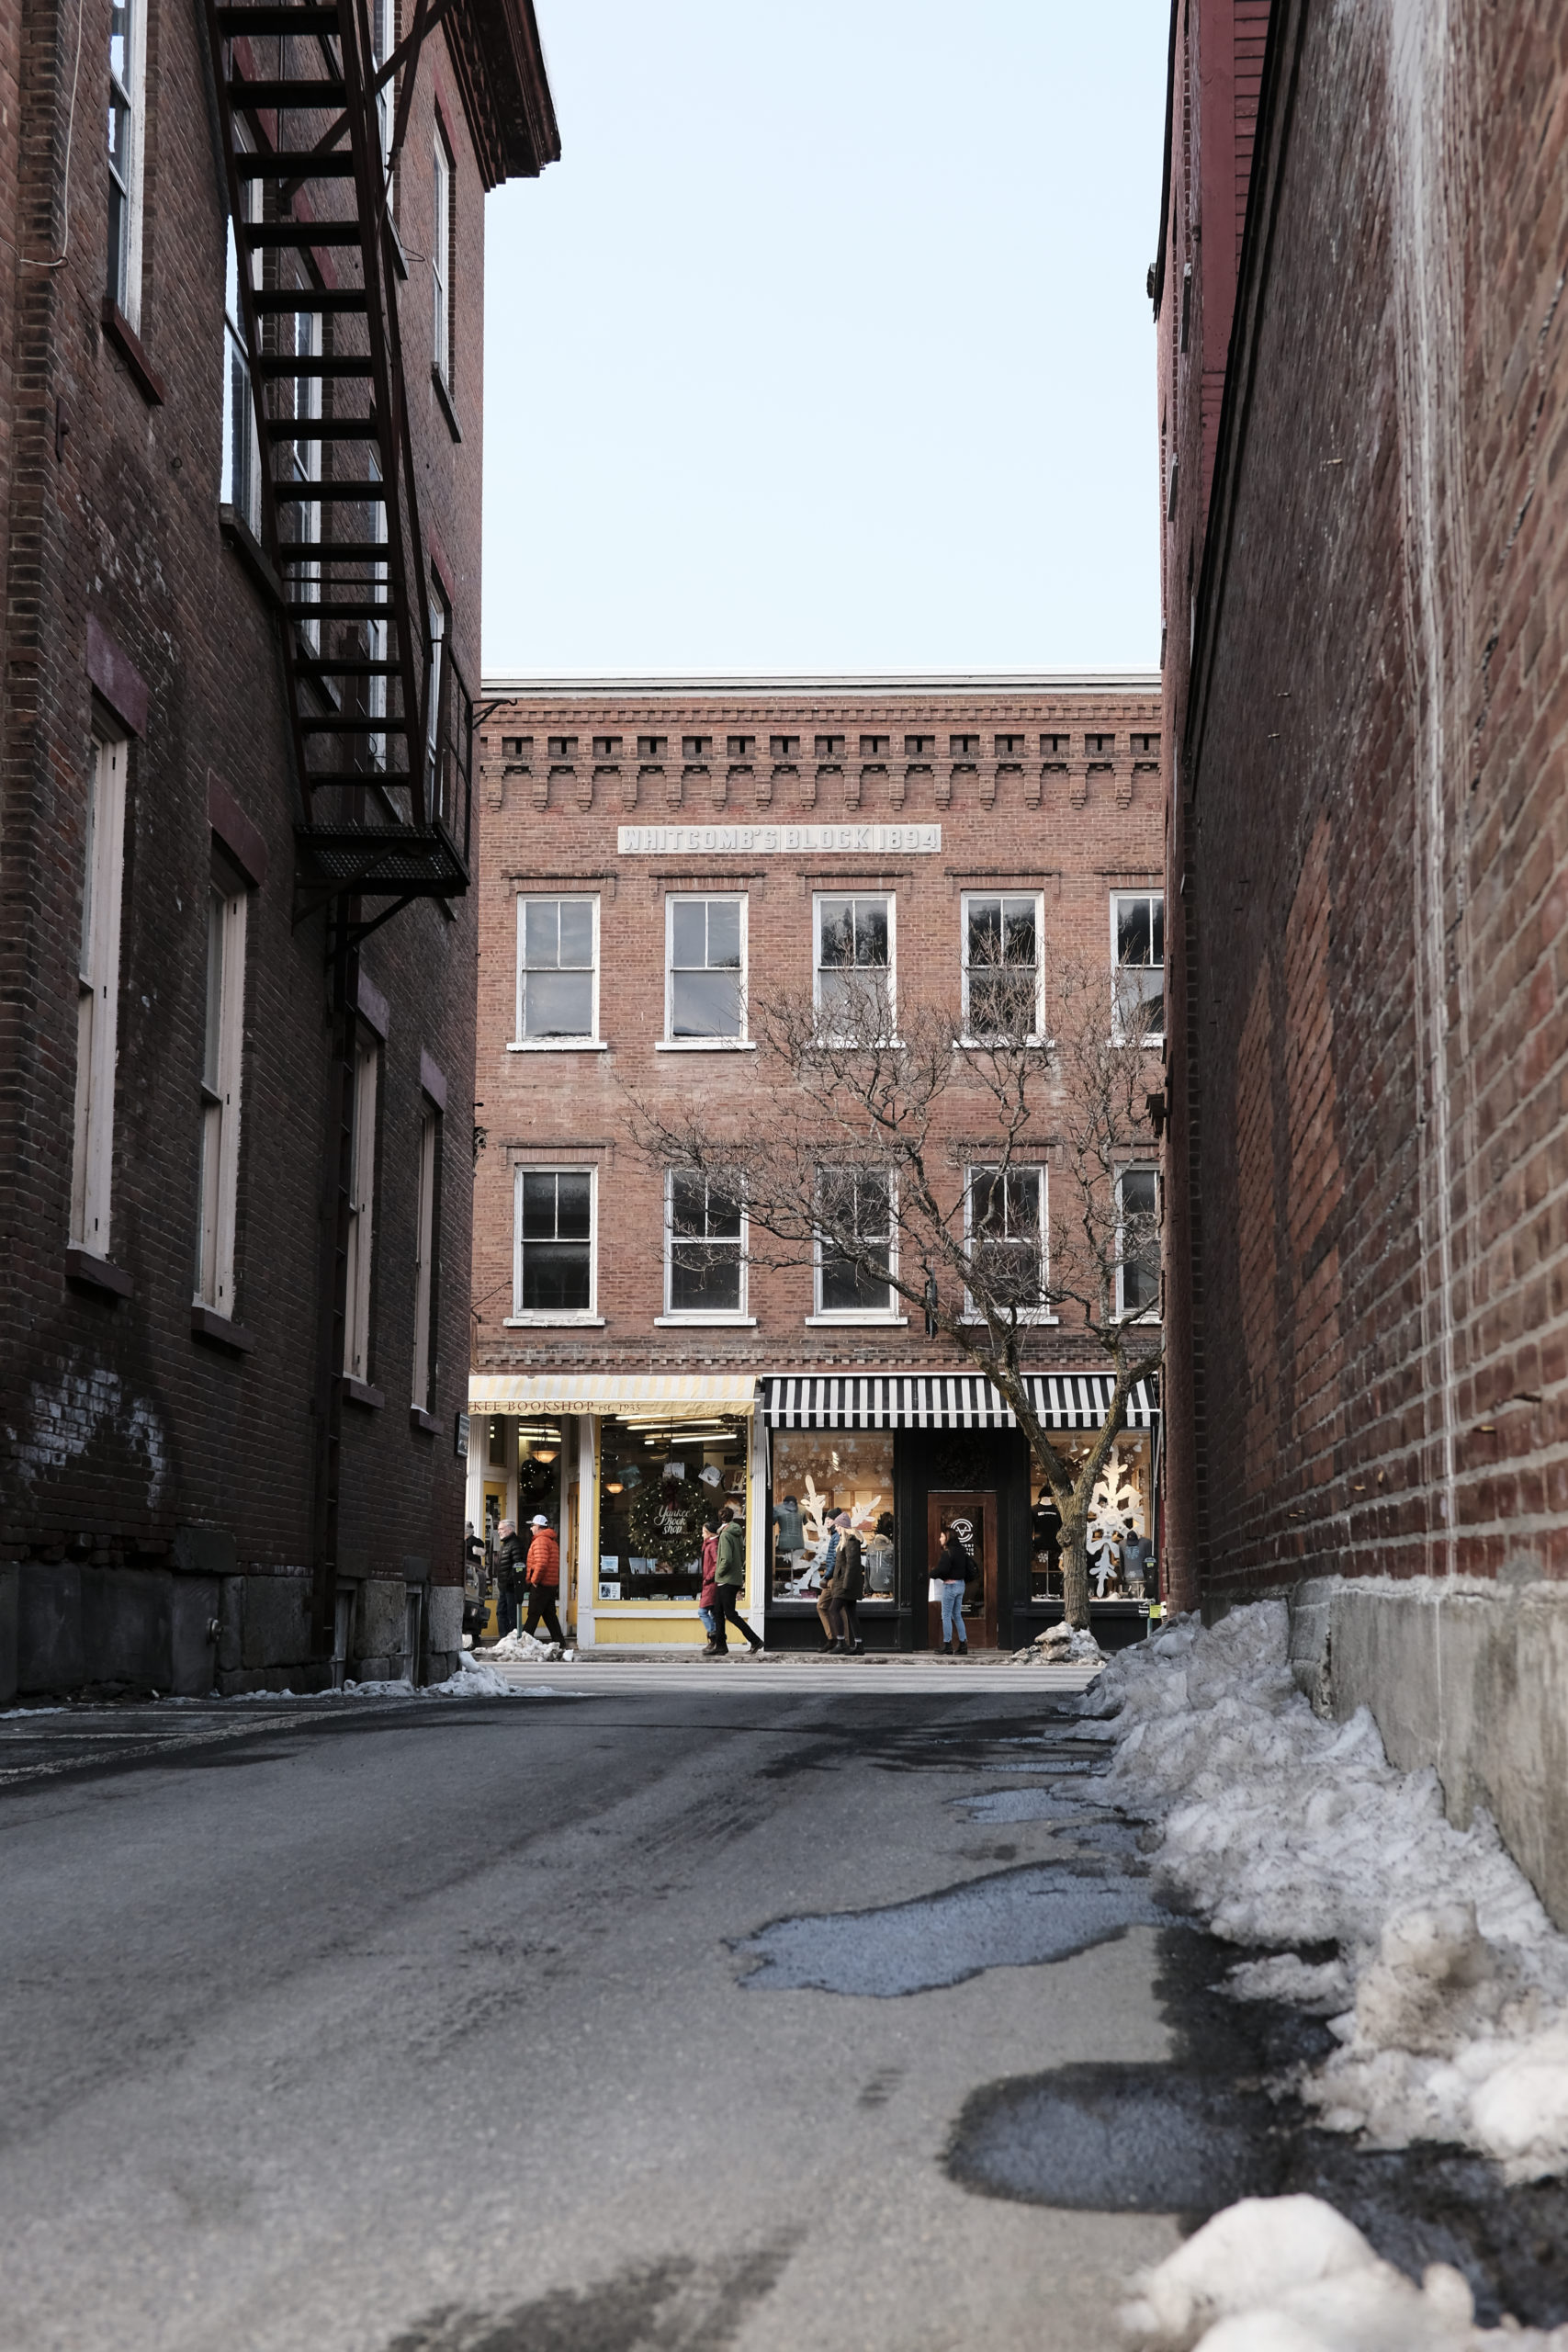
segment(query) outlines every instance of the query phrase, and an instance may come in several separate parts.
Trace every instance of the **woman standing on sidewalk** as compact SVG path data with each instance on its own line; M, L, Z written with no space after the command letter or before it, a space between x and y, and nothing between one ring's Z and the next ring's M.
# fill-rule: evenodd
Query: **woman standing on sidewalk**
M940 1588L943 1651L956 1657L967 1655L967 1639L963 1618L963 1603L967 1583L975 1572L975 1562L954 1529L951 1525L944 1527L934 1580Z

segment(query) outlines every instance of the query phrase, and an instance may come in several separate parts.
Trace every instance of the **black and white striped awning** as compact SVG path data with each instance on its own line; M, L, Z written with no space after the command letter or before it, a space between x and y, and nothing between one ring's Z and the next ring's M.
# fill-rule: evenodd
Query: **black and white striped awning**
M766 1378L761 1384L764 1419L771 1428L943 1429L948 1428L1015 1429L1017 1416L992 1385L977 1375L784 1376ZM1099 1430L1110 1407L1115 1381L1108 1374L1030 1375L1027 1387L1043 1427L1064 1430ZM1123 1426L1152 1430L1157 1417L1157 1396L1153 1379L1135 1383L1128 1399Z

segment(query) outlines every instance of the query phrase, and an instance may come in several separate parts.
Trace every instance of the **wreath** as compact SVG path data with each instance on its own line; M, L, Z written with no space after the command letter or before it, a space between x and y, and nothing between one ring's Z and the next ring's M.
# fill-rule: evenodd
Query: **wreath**
M535 1512L545 1507L545 1499L553 1484L553 1466L525 1458L518 1463L518 1523L525 1528Z
M628 1516L632 1550L636 1556L668 1560L682 1568L700 1556L704 1520L714 1499L702 1481L667 1477L646 1483L633 1497Z

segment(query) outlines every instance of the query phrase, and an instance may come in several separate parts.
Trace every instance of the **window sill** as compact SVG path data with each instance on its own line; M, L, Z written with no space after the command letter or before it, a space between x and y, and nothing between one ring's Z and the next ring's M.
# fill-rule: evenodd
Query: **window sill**
M431 371L433 384L453 442L458 444L462 442L463 436L450 391L439 368L433 362Z
M574 1053L604 1052L609 1049L607 1042L597 1038L577 1039L509 1040L505 1049L510 1053Z
M105 334L123 358L141 396L149 406L162 405L165 398L165 387L163 379L153 368L134 330L111 297L104 296L100 314Z
M204 1340L237 1354L248 1353L254 1345L254 1336L247 1328L240 1325L200 1302L193 1302L191 1311L191 1329L193 1337Z
M438 1433L439 1425L435 1417L419 1407L410 1407L410 1429L432 1435Z
M1052 1048L1054 1040L1041 1035L1031 1035L1021 1038L1014 1038L999 1035L974 1035L966 1034L953 1040L953 1049L978 1051L1013 1049L1021 1049L1044 1052Z
M670 1313L655 1318L655 1328L757 1328L757 1318L739 1312L717 1311L711 1313Z
M654 1050L660 1053L722 1053L754 1052L758 1050L756 1044L741 1039L715 1038L707 1039L657 1040Z
M384 1393L378 1387L345 1374L341 1376L341 1388L344 1399L367 1409L381 1409L385 1404Z
M1017 1319L1020 1326L1037 1327L1058 1325L1061 1317L1048 1311L1019 1313ZM964 1325L984 1329L987 1319L983 1315L969 1310L957 1319Z
M846 1310L814 1314L804 1318L804 1327L812 1329L824 1328L906 1328L909 1319L907 1316L879 1310L861 1312Z
M231 504L222 503L219 508L220 533L225 542L236 555L272 606L280 613L287 611L287 601L278 574L243 516Z
M605 1318L595 1314L572 1312L556 1313L536 1311L503 1317L503 1328L543 1328L547 1329L604 1328Z
M68 1281L115 1296L130 1296L134 1293L130 1274L108 1260L73 1244L65 1251L65 1273Z

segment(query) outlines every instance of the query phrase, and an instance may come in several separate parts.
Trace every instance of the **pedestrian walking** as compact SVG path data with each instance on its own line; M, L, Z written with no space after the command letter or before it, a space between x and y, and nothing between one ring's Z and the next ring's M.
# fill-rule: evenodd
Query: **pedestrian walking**
M731 1504L724 1507L716 1546L715 1585L716 1599L716 1655L728 1655L728 1629L731 1624L743 1636L752 1656L760 1653L764 1645L739 1612L739 1596L745 1580L745 1540L743 1527Z
M558 1619L556 1601L560 1577L558 1543L545 1516L537 1513L531 1521L533 1535L526 1559L527 1610L524 1631L533 1636L542 1617L549 1640L564 1651L565 1637Z
M967 1656L967 1638L963 1617L963 1603L967 1584L976 1572L973 1557L952 1525L943 1528L935 1581L940 1589L943 1652L955 1657Z
M486 1583L485 1548L470 1520L466 1525L464 1546L464 1572L462 1632L476 1640L482 1632L486 1614L485 1587Z
M707 1657L722 1655L717 1637L720 1621L716 1577L719 1521L716 1514L705 1517L701 1557L701 1583L698 1600L698 1612L707 1635L707 1642L702 1655Z
M830 1652L837 1646L838 1637L833 1605L829 1594L840 1537L837 1520L829 1522L827 1539L818 1558L818 1589L817 1598L817 1609L823 1634L822 1650Z
M499 1635L503 1638L517 1627L524 1571L524 1552L513 1521L502 1518L497 1529L498 1544L496 1557L497 1605L497 1624Z
M864 1650L858 1628L858 1602L864 1589L863 1547L854 1532L849 1511L840 1513L835 1522L839 1540L829 1593L829 1609L834 1627L834 1647L845 1656Z

